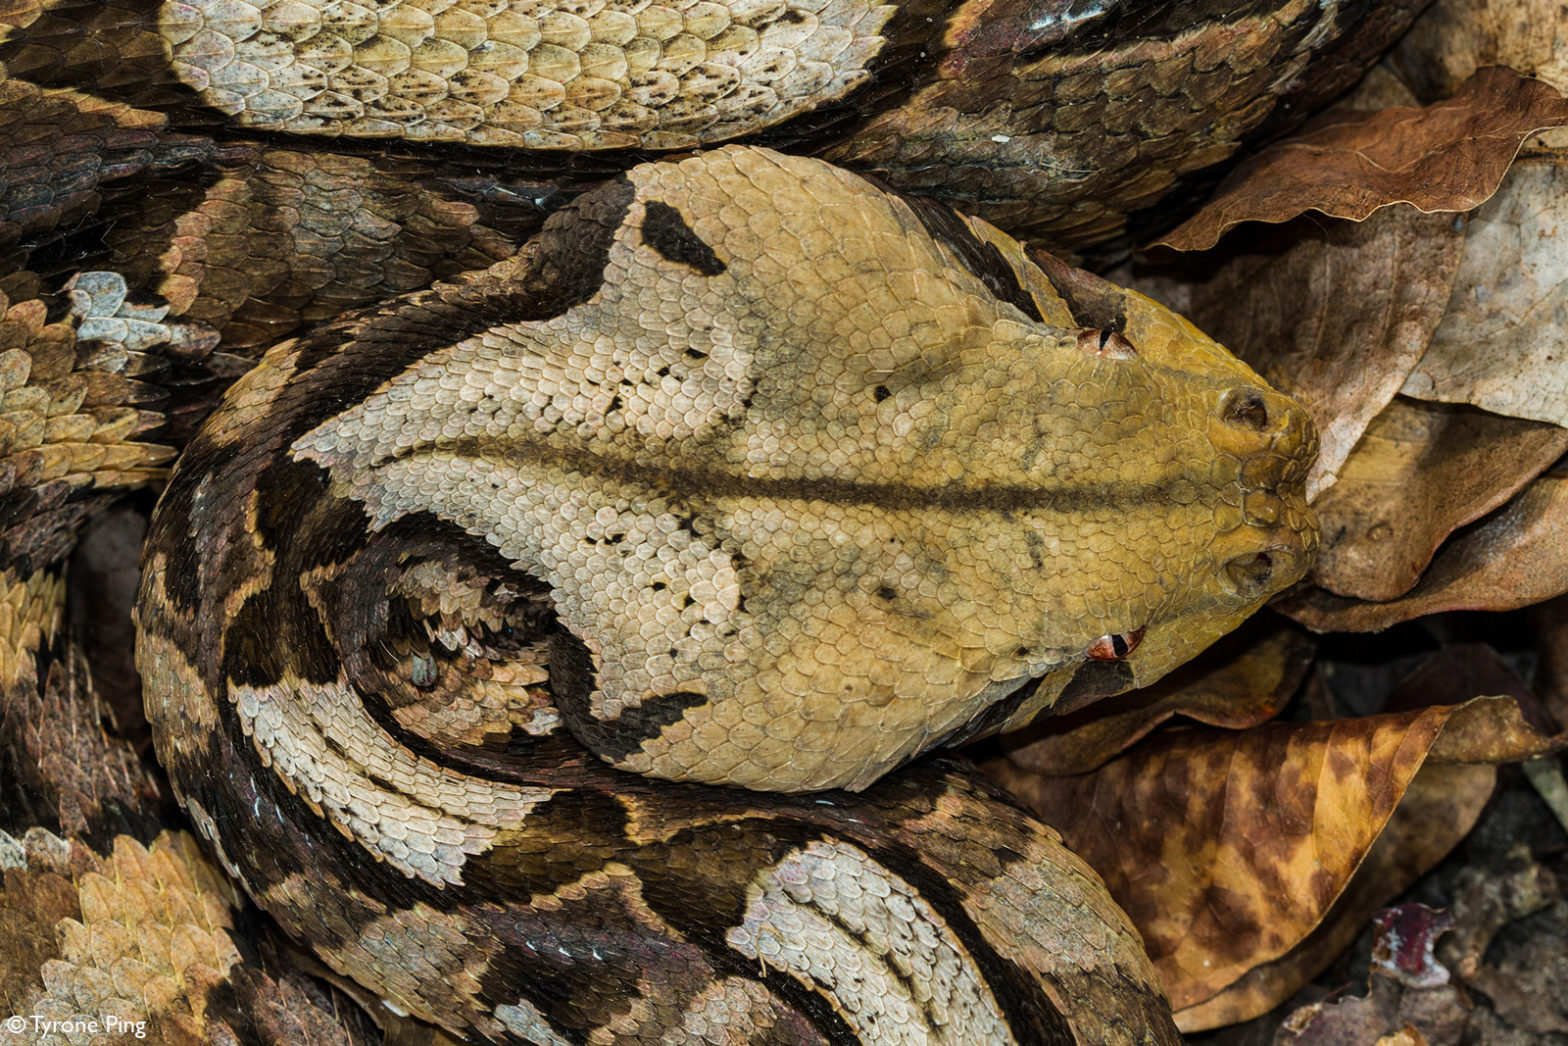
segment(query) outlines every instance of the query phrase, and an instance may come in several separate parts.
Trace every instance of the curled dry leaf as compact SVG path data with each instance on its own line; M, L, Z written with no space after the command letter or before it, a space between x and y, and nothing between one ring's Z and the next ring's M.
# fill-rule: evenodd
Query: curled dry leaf
M1373 601L1392 601L1413 588L1438 547L1451 532L1497 508L1568 450L1568 429L1457 406L1396 398L1375 418L1344 465L1338 483L1314 503L1324 532L1323 548L1311 575L1312 582L1338 595Z
M1418 398L1471 403L1497 413L1568 425L1568 250L1558 232L1568 224L1568 167L1554 158L1526 159L1515 165L1499 193L1470 217L1464 252L1446 314L1421 360L1413 367L1401 391Z
M1308 636L1275 620L1253 624L1224 638L1199 657L1152 684L1100 702L1071 714L1046 717L1002 740L1008 762L1025 771L1063 776L1091 772L1177 714L1208 725L1237 730L1271 720L1293 696L1310 666L1317 643Z
M1334 111L1316 118L1300 133L1268 147L1231 173L1202 210L1158 242L1180 251L1203 250L1213 246L1227 230L1246 221L1283 222L1311 210L1359 222L1380 208L1404 202L1424 211L1469 211L1492 195L1525 138L1534 131L1568 122L1568 102L1553 88L1506 68L1480 69L1451 99L1423 108L1399 107L1378 112Z
M1415 588L1402 598L1380 604L1345 598L1315 587L1299 590L1274 603L1274 608L1316 631L1373 632L1428 614L1457 610L1511 610L1541 602L1568 591L1568 470L1556 468L1538 477L1504 507L1454 537L1439 551Z
M1493 647L1485 643L1464 642L1445 645L1404 678L1386 695L1384 711L1404 711L1435 705L1461 705L1428 755L1429 764L1500 764L1528 760L1563 747L1556 725L1536 694ZM1469 700L1478 693L1494 696Z
M1446 730L1468 731L1488 715L1519 716L1516 702L1500 697L1502 711L1465 712L1478 702L1330 722L1269 724L1238 732L1201 728L1163 730L1092 773L1062 778L1033 773L1003 759L990 760L985 769L1061 833L1068 845L1102 874L1112 894L1136 924L1178 1012L1211 1000L1260 965L1276 962L1301 944L1340 897ZM1442 830L1422 829L1451 845L1462 836L1490 790L1490 770L1466 765L1452 771L1435 766L1435 793L1415 793L1432 806L1422 820L1440 811ZM1293 966L1269 980L1265 991L1249 983L1242 1014L1235 1000L1178 1019L1186 1031L1253 1016L1276 1004L1318 970ZM1389 855L1376 880L1386 887L1412 855L1406 850ZM1443 853L1420 848L1418 866L1427 867ZM1532 755L1540 736L1519 727Z
M1301 401L1312 415L1321 436L1320 457L1307 479L1308 497L1331 485L1369 422L1388 403L1425 350L1447 307L1463 244L1463 226L1448 215L1425 215L1408 208L1391 208L1359 223L1305 217L1280 226L1252 226L1239 231L1208 257L1183 259L1180 265L1120 271L1114 277L1171 306L1245 360L1275 386Z

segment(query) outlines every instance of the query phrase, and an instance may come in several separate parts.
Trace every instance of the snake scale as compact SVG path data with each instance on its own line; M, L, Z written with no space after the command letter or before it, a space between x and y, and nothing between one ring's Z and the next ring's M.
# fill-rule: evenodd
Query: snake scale
M1173 313L1041 254L1000 229L1068 249L1122 235L1195 187L1214 164L1341 90L1411 18L1418 3L706 2L13 0L0 9L0 240L3 529L0 966L1 1036L28 1042L482 1041L539 1043L1015 1043L1179 1041L1136 933L1089 870L1044 826L961 762L930 753L1152 680L1222 634L1308 567L1318 537L1300 487L1316 441L1304 413ZM84 608L101 535L140 526L114 499L168 481L143 550L135 681ZM247 907L232 882L323 962L324 984ZM144 692L157 772L134 703Z

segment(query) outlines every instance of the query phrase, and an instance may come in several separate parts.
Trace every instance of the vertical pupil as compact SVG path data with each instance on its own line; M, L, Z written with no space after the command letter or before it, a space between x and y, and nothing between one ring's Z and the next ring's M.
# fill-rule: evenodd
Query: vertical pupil
M1101 350L1104 350L1110 340L1111 332L1106 329L1099 330L1099 339L1098 343Z

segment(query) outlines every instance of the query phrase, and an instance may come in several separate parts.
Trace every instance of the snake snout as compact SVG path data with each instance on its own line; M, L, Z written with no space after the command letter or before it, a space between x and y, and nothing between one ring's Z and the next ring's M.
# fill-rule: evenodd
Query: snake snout
M1222 394L1211 434L1216 449L1231 458L1235 477L1228 500L1239 513L1241 526L1232 532L1223 570L1227 583L1241 598L1250 599L1280 589L1300 578L1310 566L1319 545L1319 525L1306 500L1305 480L1318 451L1317 429L1305 409L1285 395L1261 385L1241 385Z

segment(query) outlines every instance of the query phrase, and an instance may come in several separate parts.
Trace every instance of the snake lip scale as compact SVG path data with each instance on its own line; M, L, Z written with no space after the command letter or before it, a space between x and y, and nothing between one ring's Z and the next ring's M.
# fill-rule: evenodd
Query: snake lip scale
M1128 234L1151 207L1363 66L1419 3L1085 4L1074 19L950 3L411 0L20 0L0 13L0 235L16 254L0 271L6 533L1 755L21 786L0 804L0 913L28 944L0 956L0 999L20 1013L112 1012L163 1042L277 1041L275 992L300 1022L331 1006L236 915L245 895L401 1034L499 1043L896 1044L1176 1043L1180 1038L1135 928L1057 835L947 749L1152 681L1206 647L1307 570L1319 537L1302 489L1317 439L1306 413L1176 314L1024 244L1017 233L1069 248ZM123 701L64 615L64 563L79 528L123 493L166 482L142 546L134 655L152 743L181 815L130 746L99 728L99 702ZM1085 120L1107 129L1091 156Z

